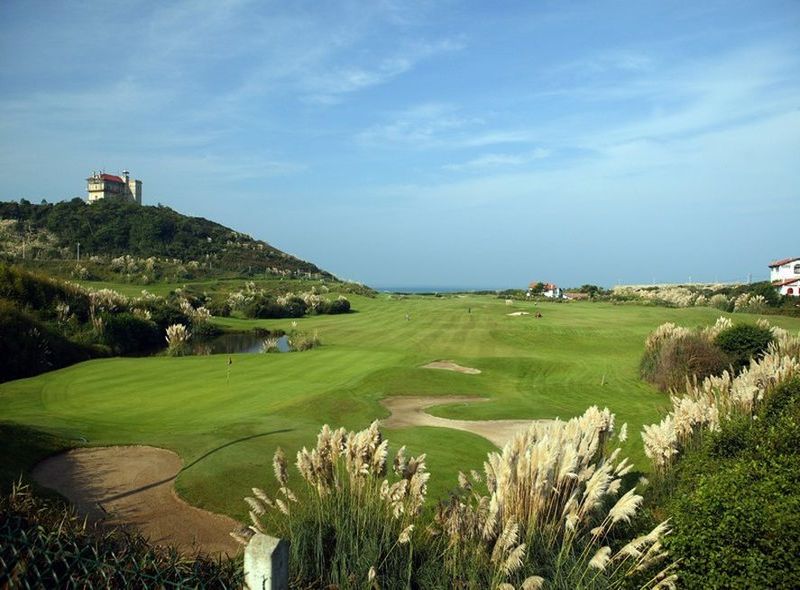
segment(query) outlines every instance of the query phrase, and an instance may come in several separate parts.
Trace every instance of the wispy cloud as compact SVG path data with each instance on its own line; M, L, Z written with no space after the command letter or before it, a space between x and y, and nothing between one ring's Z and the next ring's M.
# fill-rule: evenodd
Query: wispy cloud
M381 59L373 66L348 65L336 67L331 71L320 71L309 73L302 84L312 92L304 98L311 103L331 104L340 101L344 95L389 82L393 79L411 70L420 62L442 54L461 50L466 46L462 40L444 39L436 42L418 41L410 44L405 50Z
M547 158L551 154L550 150L543 148L534 149L536 150L520 153L493 153L485 154L462 163L454 164L448 164L442 167L446 170L455 171L483 171L502 168L515 167L523 166L530 163Z
M550 208L559 208L558 203L568 202L619 210L619 203L648 202L673 212L698 203L714 203L714 207L736 207L752 203L751 194L763 194L772 197L793 194L792 181L797 175L792 164L800 150L800 111L780 115L675 140L669 144L644 141L620 144L588 158L555 162L542 169L503 167L490 168L494 162L488 157L491 174L444 179L428 183L416 182L386 186L382 190L370 189L370 195L379 195L394 203L405 202L445 208L457 206L509 206L535 199L551 202ZM763 176L751 174L752 169L768 171Z
M627 74L634 74L652 71L657 67L658 63L654 57L640 50L627 50L615 49L592 54L579 58L555 64L544 69L543 74L546 78L556 80L584 80L596 77L622 73Z
M356 139L360 144L371 145L409 147L416 149L449 148L475 148L503 144L525 143L532 140L531 133L522 130L492 129L482 116L468 114L454 105L443 103L423 103L388 116L386 121L364 129L356 135Z

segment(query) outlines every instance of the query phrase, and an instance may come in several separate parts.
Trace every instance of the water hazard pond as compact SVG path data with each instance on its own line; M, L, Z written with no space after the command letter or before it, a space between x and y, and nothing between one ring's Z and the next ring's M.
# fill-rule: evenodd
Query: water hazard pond
M224 354L245 353L260 353L263 349L266 336L250 332L246 333L226 333L212 339L204 341L190 342L191 354L196 355ZM277 338L277 347L279 352L289 352L290 348L287 334Z

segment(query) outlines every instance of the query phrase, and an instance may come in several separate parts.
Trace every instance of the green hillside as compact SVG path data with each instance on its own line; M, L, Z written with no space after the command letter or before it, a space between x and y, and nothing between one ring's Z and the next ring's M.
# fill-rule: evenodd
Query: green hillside
M90 205L78 198L66 202L33 204L23 200L16 202L0 202L0 260L46 270L50 273L82 279L111 279L142 283L212 277L252 276L300 277L334 279L333 275L311 263L298 259L264 242L203 218L185 216L167 207L159 206L138 206L127 202L104 200Z

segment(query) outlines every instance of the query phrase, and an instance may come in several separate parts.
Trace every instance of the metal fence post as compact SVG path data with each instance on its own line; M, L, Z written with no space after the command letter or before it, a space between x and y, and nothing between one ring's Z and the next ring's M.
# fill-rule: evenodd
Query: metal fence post
M255 534L251 539L245 549L244 562L245 586L247 590L288 590L288 575L289 545L288 541L262 534Z

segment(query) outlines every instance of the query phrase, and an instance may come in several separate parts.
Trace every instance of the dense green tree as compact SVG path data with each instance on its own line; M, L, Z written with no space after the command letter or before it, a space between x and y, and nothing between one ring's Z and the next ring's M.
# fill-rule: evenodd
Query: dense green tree
M715 340L715 345L728 356L734 368L737 372L749 364L750 359L761 357L774 338L769 328L764 328L750 324L737 324L719 333Z

